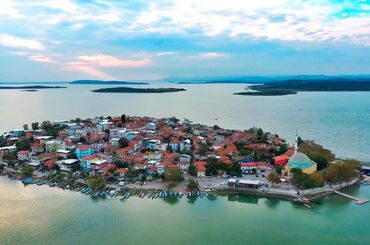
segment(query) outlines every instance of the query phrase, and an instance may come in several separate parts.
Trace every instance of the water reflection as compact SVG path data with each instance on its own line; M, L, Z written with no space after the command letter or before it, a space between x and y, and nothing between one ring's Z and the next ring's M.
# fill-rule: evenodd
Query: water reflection
M235 202L247 203L254 204L258 204L259 198L255 196L246 195L238 194L240 195L234 194L230 194L227 196L228 200L228 201Z
M165 203L172 205L178 204L179 202L179 198L171 196L172 197L168 197L162 198Z
M264 202L265 204L268 208L273 209L277 208L279 205L280 201L279 199L269 198L267 200L266 198Z

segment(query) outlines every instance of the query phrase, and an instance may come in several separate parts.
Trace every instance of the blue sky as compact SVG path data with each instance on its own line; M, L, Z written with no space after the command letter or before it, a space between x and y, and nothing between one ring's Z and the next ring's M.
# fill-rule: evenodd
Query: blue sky
M195 77L235 75L267 75L321 74L333 75L344 74L370 74L370 1L366 0L318 0L312 1L272 0L180 0L137 1L69 0L0 0L0 81L6 82L33 81L65 81L78 79L131 80L161 79L167 77Z

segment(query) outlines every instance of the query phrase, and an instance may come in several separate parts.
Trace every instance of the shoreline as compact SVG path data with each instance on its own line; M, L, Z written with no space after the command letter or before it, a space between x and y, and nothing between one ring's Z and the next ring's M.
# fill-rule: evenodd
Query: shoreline
M121 200L127 199L131 196L142 198L147 198L158 199L154 196L158 193L169 193L168 196L163 196L163 198L168 197L180 198L184 196L188 198L202 198L209 195L222 196L233 194L237 195L254 196L258 198L268 198L288 201L294 203L306 204L299 200L301 198L309 198L310 201L314 201L321 198L334 194L334 190L338 191L356 185L361 186L360 180L356 178L348 183L344 183L334 186L330 189L328 188L316 193L306 193L309 192L313 192L318 188L303 190L304 194L284 193L286 194L272 193L271 191L239 188L222 187L218 188L207 188L203 187L196 191L192 191L191 197L187 192L179 192L171 190L166 190L166 188L147 188L125 187L123 186L120 191L117 191L117 196L104 195L106 196L99 196L100 191L88 193L90 194L80 193L93 198L105 198L109 197L113 198L117 197ZM80 192L82 188L88 188L88 184L78 183L76 188L67 188L57 185L53 185L53 182L41 178L37 179L34 180L40 180L44 183L36 185L47 185L50 187L56 187L60 189L76 192ZM24 183L22 177L18 175L14 176L1 173L0 177L5 177L10 180L22 182L23 186L30 185ZM108 193L115 190L112 188L107 187L105 189ZM127 197L126 193L130 193L128 197ZM31 183L32 185L37 183Z

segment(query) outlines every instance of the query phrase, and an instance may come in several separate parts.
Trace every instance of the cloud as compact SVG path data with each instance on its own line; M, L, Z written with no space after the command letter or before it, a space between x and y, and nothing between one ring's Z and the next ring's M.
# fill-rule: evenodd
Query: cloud
M0 16L5 16L16 19L20 19L24 18L24 15L19 12L17 8L18 8L18 4L14 1L4 0L2 0L0 6Z
M41 43L38 41L30 39L25 39L6 34L0 34L0 45L7 47L14 48L21 48L33 50L44 50L45 48L42 43Z
M177 55L180 53L178 52L171 51L167 51L165 52L159 52L155 54L158 56L172 56Z
M37 62L48 63L50 63L57 62L49 57L39 54L36 55L33 55L29 56L29 60Z
M205 53L200 53L196 55L189 56L186 58L191 59L210 59L225 58L230 56L230 55L225 53L209 52L203 52Z
M110 55L98 54L96 55L92 55L88 56L86 55L77 57L78 61L77 60L76 64L80 64L82 63L94 66L107 67L125 67L129 68L142 67L147 66L152 64L152 62L150 59L136 60L131 60L121 59Z

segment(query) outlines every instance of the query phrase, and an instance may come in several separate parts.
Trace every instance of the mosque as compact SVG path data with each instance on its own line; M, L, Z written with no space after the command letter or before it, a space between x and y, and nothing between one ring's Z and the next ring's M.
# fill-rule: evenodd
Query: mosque
M298 149L298 140L296 136L295 150L295 153L289 158L288 162L285 167L285 168L289 173L292 168L294 168L301 169L302 173L311 174L317 171L317 164L313 161L305 154L297 151Z

